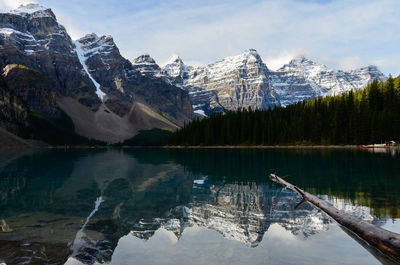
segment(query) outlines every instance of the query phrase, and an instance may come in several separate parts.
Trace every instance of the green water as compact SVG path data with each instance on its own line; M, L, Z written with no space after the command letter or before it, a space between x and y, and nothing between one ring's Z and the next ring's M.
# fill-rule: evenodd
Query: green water
M395 153L373 153L354 150L320 150L194 149L185 150L145 149L106 149L102 150L54 150L26 153L0 152L0 264L129 264L383 264L392 264L389 260L350 235L326 215L306 203L293 210L300 200L296 194L273 183L268 179L268 174L289 175L288 180L362 219L396 232L400 233L400 157Z

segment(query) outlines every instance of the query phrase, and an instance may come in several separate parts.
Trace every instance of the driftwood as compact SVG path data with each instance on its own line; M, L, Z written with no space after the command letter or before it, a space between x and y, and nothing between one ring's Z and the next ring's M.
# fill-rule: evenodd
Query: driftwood
M270 174L270 179L298 193L304 200L313 204L325 212L340 224L348 229L367 242L367 243L376 248L395 261L400 263L400 235L389 231L357 218L337 209L332 205L286 181L274 174Z

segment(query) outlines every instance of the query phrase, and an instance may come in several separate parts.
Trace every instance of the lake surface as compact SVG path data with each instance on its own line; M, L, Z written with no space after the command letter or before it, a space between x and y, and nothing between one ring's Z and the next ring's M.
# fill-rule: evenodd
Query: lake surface
M53 150L28 153L0 152L0 264L204 264L394 264L337 224L327 215L306 202L294 209L301 199L295 193L270 181L267 174L274 172L281 176L287 175L290 182L333 203L337 208L392 231L400 233L400 156L395 153L373 153L354 150L311 150L207 149L174 150L156 149L106 149L102 150Z

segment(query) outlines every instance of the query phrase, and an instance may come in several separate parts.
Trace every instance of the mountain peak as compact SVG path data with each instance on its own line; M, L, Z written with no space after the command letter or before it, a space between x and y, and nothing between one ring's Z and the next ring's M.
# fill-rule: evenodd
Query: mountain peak
M81 38L76 41L80 41L78 42L83 43L99 41L110 43L111 43L114 45L113 37L110 35L103 35L99 36L95 33L89 33L91 34L87 34Z
M133 59L132 62L134 64L156 64L155 60L148 54L143 54L138 57Z
M167 75L168 76L173 77L175 78L179 76L183 81L184 76L188 74L190 70L190 67L186 66L182 60L178 55L173 55L169 61L169 63L165 65L162 69L163 73Z
M246 49L248 50L243 50L245 51L237 55L226 57L229 58L240 57L240 58L244 57L248 58L249 57L254 57L258 59L262 59L261 58L259 54L256 49Z
M30 3L25 5L23 4L19 6L19 7L15 9L10 11L10 13L19 15L23 16L27 15L31 15L39 17L50 17L48 16L55 18L55 16L51 9L43 6L43 5L35 3Z
M144 54L134 59L131 62L135 70L139 71L142 75L152 77L159 76L161 71L161 69L154 59L148 54Z
M172 55L167 64L182 63L183 63L182 59L177 55L175 54L173 55Z
M259 55L256 49L249 49L244 52L247 53L254 55Z
M29 13L33 13L39 11L47 10L49 8L47 8L42 5L35 3L30 3L25 5L23 4L22 4L17 8L13 10L12 11L12 12Z
M358 68L361 69L366 69L370 71L379 71L378 67L375 65L369 65L364 67Z
M310 59L305 57L304 55L300 55L295 57L288 63L291 64L298 64L298 63L302 64L306 63L307 64L313 64L311 65L317 64L317 63Z
M89 33L77 40L78 41L82 43L89 40L94 40L99 39L98 35L95 33Z

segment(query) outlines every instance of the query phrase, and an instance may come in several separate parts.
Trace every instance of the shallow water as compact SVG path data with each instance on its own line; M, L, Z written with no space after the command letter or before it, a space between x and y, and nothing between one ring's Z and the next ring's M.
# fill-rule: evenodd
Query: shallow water
M133 150L54 150L20 154L0 153L0 232L0 264L120 264L383 264L392 264L386 258L340 227L328 216L306 203L294 210L300 199L296 194L273 183L268 178L268 174L289 175L289 181L331 202L337 207L363 219L400 234L400 157L393 153L372 153L355 150L295 150L203 149L199 150L131 149Z

